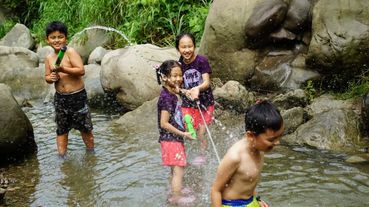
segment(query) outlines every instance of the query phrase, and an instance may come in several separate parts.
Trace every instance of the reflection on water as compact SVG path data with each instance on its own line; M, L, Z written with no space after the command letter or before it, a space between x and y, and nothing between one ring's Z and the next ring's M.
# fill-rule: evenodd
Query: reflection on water
M10 190L6 195L6 206L105 206L162 206L173 207L167 203L170 169L161 165L160 149L156 127L151 133L134 134L123 134L113 127L110 123L119 116L106 115L99 113L93 113L96 154L85 153L85 147L78 132L72 130L68 147L68 156L66 160L58 159L55 141L55 124L53 120L53 109L51 105L43 105L24 109L34 128L35 137L39 150L36 156L31 157L24 162L12 165L5 169L5 175L17 181L9 186ZM343 162L345 155L339 155L298 146L290 146L282 145L266 156L266 164L263 171L261 182L257 190L261 196L273 206L367 206L369 202L369 165L350 165ZM197 198L193 206L210 206L209 196L211 184L214 178L218 163L209 142L208 163L201 167L190 166L186 168L185 185L191 188ZM230 145L242 134L243 126L242 118L235 118L227 122L218 120L210 129L221 158ZM198 143L186 143L189 162L197 155Z

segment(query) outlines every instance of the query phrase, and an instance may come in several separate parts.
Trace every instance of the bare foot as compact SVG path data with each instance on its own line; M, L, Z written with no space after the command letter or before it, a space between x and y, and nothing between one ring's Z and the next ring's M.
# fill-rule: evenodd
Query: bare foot
M182 206L186 206L193 203L196 199L197 198L193 195L188 195L190 196L174 196L168 199L169 203L172 204L177 204Z
M199 166L200 166L206 162L206 156L202 155L197 156L192 162L192 165Z

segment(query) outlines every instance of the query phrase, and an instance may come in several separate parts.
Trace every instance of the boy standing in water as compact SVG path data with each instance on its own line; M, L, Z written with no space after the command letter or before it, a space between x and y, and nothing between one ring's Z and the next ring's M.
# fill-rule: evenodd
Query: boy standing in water
M62 60L60 66L55 66L57 55L63 46L67 45L67 37L68 33L66 25L64 23L57 21L53 21L48 24L45 30L46 34L46 41L54 50L54 52L48 55L45 60L45 81L50 84L54 83L56 91L54 96L55 116L57 127L56 131L57 135L56 139L58 152L61 157L65 156L67 149L69 131L73 128L79 130L88 151L94 151L94 137L92 133L93 126L92 124L90 112L87 103L87 94L84 86L84 82L82 78L85 73L84 66L81 58L75 49L68 47Z
M243 207L265 207L269 206L265 202L256 200L255 193L256 186L259 179L264 161L264 153L272 150L274 146L278 145L280 137L283 135L284 129L283 119L275 106L268 101L262 101L250 107L245 114L245 125L246 131L244 138L235 143L227 152L220 164L218 168L217 174L211 190L211 199L213 207L230 207L234 206Z
M184 90L181 90L183 96L182 111L184 115L189 114L192 118L194 127L197 131L198 138L201 142L200 149L200 155L193 162L193 164L199 165L205 162L206 158L204 154L207 147L207 143L205 137L206 124L207 125L211 124L213 120L214 104L214 99L211 87L210 75L212 72L208 59L204 56L195 53L196 44L194 36L190 33L181 33L176 38L176 48L181 55L179 60L182 66L184 87ZM205 123L201 116L201 113L204 117Z
M160 67L156 71L158 84L162 84L162 87L157 105L158 109L158 124L160 136L159 140L161 147L163 165L171 167L171 188L173 196L168 200L172 203L179 203L183 204L194 201L193 197L182 197L182 191L184 172L184 168L187 164L184 142L184 138L190 139L194 139L189 132L184 131L182 112L180 108L181 104L176 94L178 93L183 80L181 66L179 62L172 60L167 60L162 63Z

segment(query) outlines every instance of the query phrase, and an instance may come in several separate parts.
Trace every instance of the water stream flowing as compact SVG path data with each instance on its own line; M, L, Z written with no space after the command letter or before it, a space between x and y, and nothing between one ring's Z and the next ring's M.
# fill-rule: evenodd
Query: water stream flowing
M86 153L80 135L75 131L71 131L68 148L68 156L66 160L58 159L55 141L55 124L53 120L53 106L49 104L41 104L30 108L23 108L33 125L35 137L39 149L37 154L20 163L14 164L3 170L4 175L14 180L9 186L3 206L21 207L28 206L36 207L61 206L96 206L100 207L113 206L145 206L172 207L167 201L170 168L161 166L160 148L156 127L148 132L130 134L124 133L111 123L120 116L116 114L106 114L96 111L92 114L96 147L96 154ZM307 148L302 146L291 146L282 144L266 156L265 163L260 184L257 191L272 207L285 206L307 207L316 206L368 206L369 200L369 165L352 165L344 162L345 155ZM210 188L216 172L218 161L210 146L207 154L208 162L200 167L190 165L186 168L185 179L185 185L191 189L196 197L196 202L192 205L201 207L210 206ZM229 120L216 120L217 123L209 126L220 157L224 155L229 146L236 140L241 137L244 129L243 119L231 116ZM189 162L197 155L198 143L186 142ZM229 137L226 131L231 132L234 137Z

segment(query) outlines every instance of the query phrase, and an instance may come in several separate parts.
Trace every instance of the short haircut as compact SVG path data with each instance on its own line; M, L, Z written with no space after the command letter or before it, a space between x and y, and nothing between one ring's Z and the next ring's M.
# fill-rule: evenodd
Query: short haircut
M278 131L282 126L283 122L283 119L278 109L271 102L267 100L263 100L263 101L258 102L246 110L245 117L245 127L246 131L250 131L256 135L262 134L262 133L266 132L267 129L270 129L274 131Z
M66 25L62 22L58 21L53 21L51 22L47 25L45 29L46 37L48 37L52 32L59 31L59 32L64 34L67 38L68 34L68 29Z
M194 47L196 47L196 43L194 35L190 33L186 32L182 33L176 36L175 45L176 49L179 50L179 43L182 38L186 36L189 36L187 37L191 38L192 41L194 45Z

